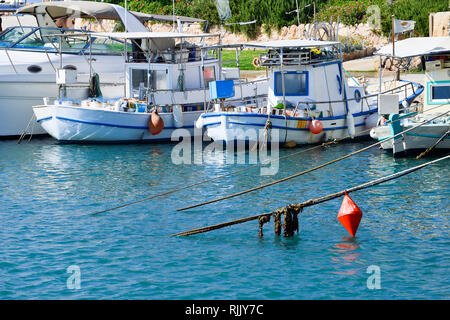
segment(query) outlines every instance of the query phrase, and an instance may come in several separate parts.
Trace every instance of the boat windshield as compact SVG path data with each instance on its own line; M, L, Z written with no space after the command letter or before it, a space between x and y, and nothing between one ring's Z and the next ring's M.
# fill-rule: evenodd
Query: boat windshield
M92 46L90 49L89 36L77 37L60 37L55 35L61 34L70 35L70 34L82 32L82 30L76 30L55 28L23 27L18 26L10 28L0 35L0 48L5 47L9 49L35 51L58 52L61 40L62 50L63 53L81 54L89 54L114 55L119 55L123 53L124 47L124 42L122 41L109 38L92 38ZM131 51L131 47L127 46L127 50Z

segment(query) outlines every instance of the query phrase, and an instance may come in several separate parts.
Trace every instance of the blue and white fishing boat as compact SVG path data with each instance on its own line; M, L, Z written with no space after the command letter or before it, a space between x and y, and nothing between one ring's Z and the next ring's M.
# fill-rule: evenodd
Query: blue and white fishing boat
M213 140L227 143L235 141L257 142L264 136L265 141L273 141L282 144L309 144L347 137L357 137L368 136L370 128L375 127L378 119L378 92L368 92L365 87L356 83L348 83L342 65L341 42L329 41L297 40L281 40L262 43L246 44L245 47L250 48L264 49L266 53L262 54L259 59L261 66L267 67L269 77L267 105L260 105L253 108L235 106L232 111L225 111L218 103L213 110L206 110L196 123L198 128L206 128L208 134ZM399 86L391 88L387 92L398 92L406 102L410 102L424 90L419 84L406 82ZM273 135L274 130L278 133Z
M50 135L61 142L79 142L112 143L164 141L171 141L173 132L177 129L185 129L186 135L195 135L194 124L209 103L209 84L220 79L227 79L233 83L233 90L244 100L262 100L267 91L267 82L264 78L251 81L235 78L231 72L223 72L220 52L221 46L207 46L203 44L205 38L221 37L215 34L159 33L154 32L122 33L90 33L88 37L122 39L127 42L131 41L138 50L125 55L125 92L116 99L104 99L100 98L78 100L63 96L33 108L37 120ZM61 83L63 89L77 86L76 82L63 82L74 77L66 70L61 70L63 75ZM153 118L163 119L164 127L162 131L153 130ZM227 98L226 103L240 103ZM194 40L201 40L196 44ZM72 37L87 35L81 34Z
M401 113L395 103L388 103L382 106L379 113L384 117L381 124L371 131L371 137L377 140L382 141L415 126L441 115L436 119L381 144L382 149L390 151L395 155L419 152L434 146L435 149L450 149L450 37L425 37L423 38L409 38L395 43L395 53L393 53L392 46L386 46L379 50L378 55L404 59L421 56L425 67L425 92L423 105L417 110L411 110Z

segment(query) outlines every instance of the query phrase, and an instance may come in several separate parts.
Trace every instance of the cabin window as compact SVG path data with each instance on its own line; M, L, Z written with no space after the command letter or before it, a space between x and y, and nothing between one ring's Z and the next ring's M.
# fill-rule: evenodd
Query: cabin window
M446 85L431 86L431 100L446 100L450 99L450 84Z
M132 90L134 91L138 91L142 82L144 88L147 88L148 84L147 80L147 70L145 69L132 69Z
M13 27L8 30L5 31L0 37L0 46L3 47L8 47L13 44L15 43L34 30L34 28L32 27Z
M167 88L167 70L155 70L151 71L151 81L152 89L161 90L166 90Z
M287 96L301 96L308 95L308 72L284 72L285 94ZM282 77L281 72L275 72L275 96L283 96Z
M213 67L205 67L203 71L203 76L206 87L209 87L209 83L212 81L215 81L215 68Z

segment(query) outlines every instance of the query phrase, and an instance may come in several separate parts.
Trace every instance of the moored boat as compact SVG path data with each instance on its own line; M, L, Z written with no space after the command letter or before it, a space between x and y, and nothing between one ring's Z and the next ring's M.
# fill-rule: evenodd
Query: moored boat
M65 142L132 142L171 141L172 133L177 129L185 129L185 135L195 135L194 123L209 103L209 86L222 78L223 74L220 61L220 46L209 47L200 43L188 43L186 39L194 40L220 36L213 34L162 33L151 32L141 33L125 33L93 33L91 37L117 38L133 42L140 52L133 52L130 57L126 54L125 71L125 94L117 99L85 99L78 101L64 97L43 105L38 105L33 107L37 120L48 133L57 140ZM262 100L267 90L267 82L264 78L246 82L241 79L227 79L232 85L232 90L248 101ZM149 121L154 117L160 117L165 125L161 133L151 133ZM225 103L231 103L232 99L226 99Z
M386 111L381 112L385 118L382 123L371 131L372 138L382 141L402 132L417 126L418 127L381 144L382 148L396 155L421 152L429 148L440 150L450 149L450 37L437 37L433 38L412 38L396 42L394 55L391 46L383 47L377 54L402 59L419 56L423 57L425 69L425 93L423 106L417 110L411 110L407 113L399 114L399 110L395 108L386 108Z
M375 127L378 119L378 93L368 93L363 85L350 85L343 71L341 43L333 41L292 40L282 40L263 43L247 44L246 47L263 49L267 52L260 56L260 65L268 67L269 81L267 106L252 108L235 107L232 112L218 108L204 112L196 123L198 127L206 128L208 134L213 140L228 143L235 141L242 141L253 143L261 140L290 145L312 144L335 139L340 139L349 136L353 138L368 136L370 128ZM405 82L382 93L397 93L402 96L399 104L408 104L423 91L423 87L417 83Z

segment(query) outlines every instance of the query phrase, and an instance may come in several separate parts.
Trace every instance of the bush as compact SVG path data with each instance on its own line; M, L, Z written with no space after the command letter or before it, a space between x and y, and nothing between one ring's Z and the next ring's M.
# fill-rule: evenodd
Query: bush
M381 8L381 21L383 34L388 36L392 29L392 15L394 14L396 19L405 20L412 20L416 21L414 32L416 36L429 36L429 14L432 12L448 11L448 0L435 0L431 1L415 0L398 0L391 4L383 4Z
M379 6L381 13L381 26L383 35L389 35L392 27L391 15L395 13L396 19L416 21L415 30L416 35L428 36L428 17L430 12L448 11L448 0L395 0L392 5L383 0L315 0L317 13L316 20L329 21L332 17L334 22L340 16L340 22L349 25L355 25L367 21L367 8L372 5ZM264 25L264 31L269 34L272 29L280 30L284 26L289 26L297 23L297 13L286 14L296 8L296 0L229 0L232 16L228 22L243 22L257 20L256 24L229 27L230 31L243 33L250 37L255 37L261 30ZM175 15L182 15L207 20L209 27L221 24L215 5L215 0L175 0ZM127 9L148 13L172 15L172 0L129 0ZM299 16L300 23L307 23L312 22L313 14L313 6L303 8L313 0L297 0L300 9ZM108 2L124 5L124 0L104 0Z
M372 5L376 5L380 8L381 20L381 31L386 37L390 34L392 27L392 15L394 14L396 19L405 20L412 20L416 21L415 28L415 35L424 36L428 36L428 32L429 26L428 21L430 12L448 11L448 0L434 0L430 1L418 0L396 0L391 4L384 0L364 0L356 1L344 0L338 1L329 0L327 5L321 7L318 16L318 20L330 21L331 17L336 22L339 15L340 22L347 25L355 25L361 23L367 22L367 8Z

